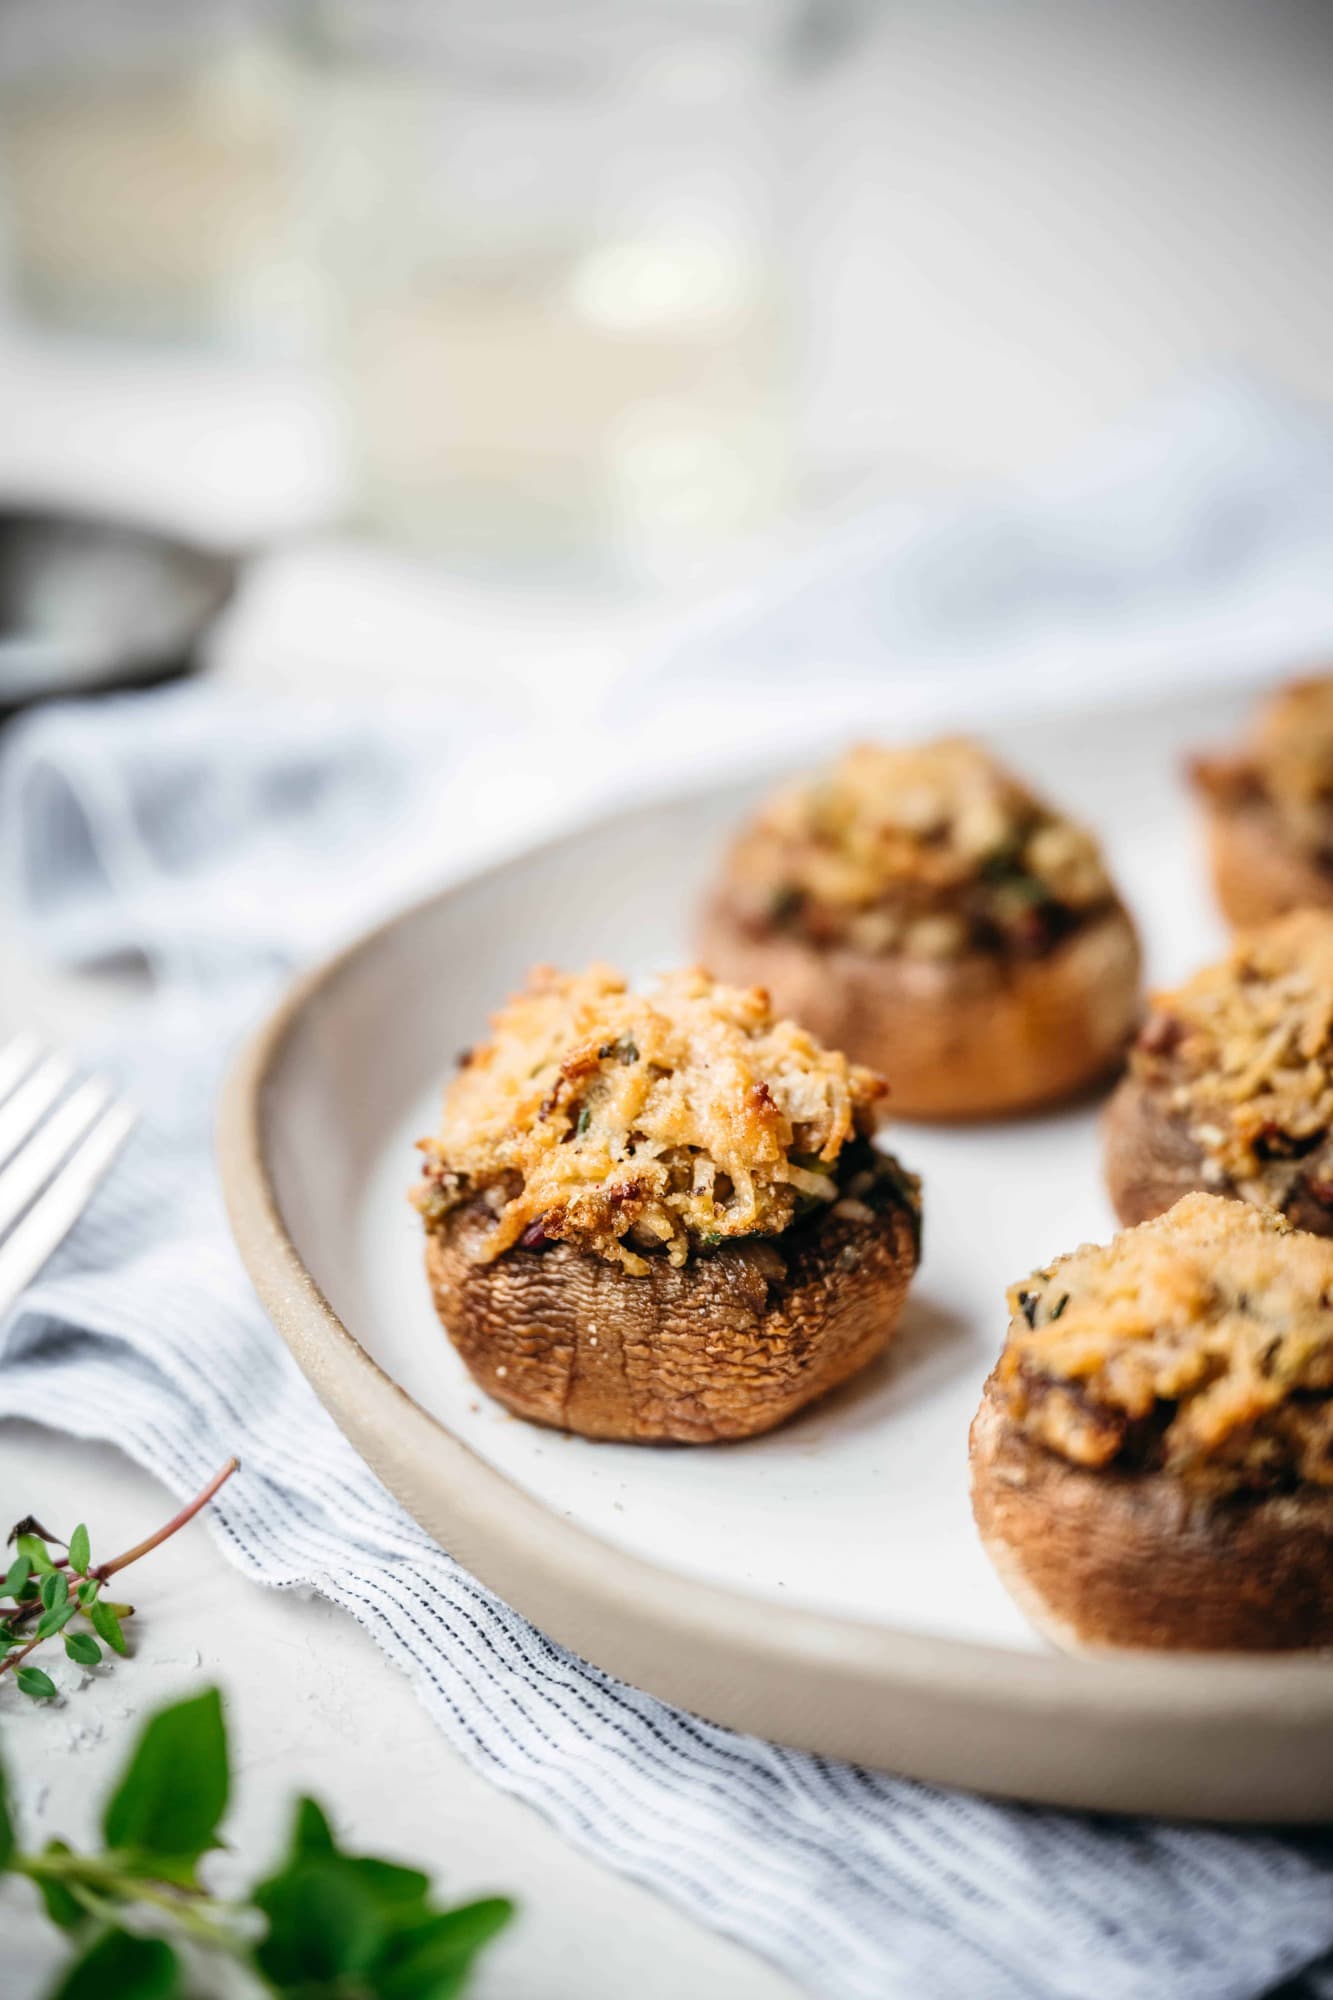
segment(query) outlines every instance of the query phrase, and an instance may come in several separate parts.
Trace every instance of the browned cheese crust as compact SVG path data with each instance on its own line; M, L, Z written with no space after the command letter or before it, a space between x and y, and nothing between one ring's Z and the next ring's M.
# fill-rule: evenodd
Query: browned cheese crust
M1247 743L1234 753L1198 757L1190 772L1205 813L1211 870L1217 899L1227 920L1235 926L1256 925L1300 907L1333 907L1333 674L1314 674L1288 682L1262 705Z
M1125 1473L1077 1468L1027 1437L1004 1413L991 1377L970 1433L973 1512L988 1553L1015 1600L1053 1642L1067 1648L1158 1648L1200 1651L1290 1650L1333 1645L1333 1493L1313 1490L1267 1496L1193 1497L1180 1481L1164 1473Z
M733 843L723 874L701 915L700 953L716 974L767 989L777 1009L888 1076L894 1113L921 1120L989 1117L1043 1104L1095 1082L1117 1062L1137 1019L1140 957L1136 935L1091 834L1050 806L977 744L962 738L895 748L859 745L829 769L775 792Z
M817 951L795 939L750 936L738 922L725 889L705 910L699 941L700 956L723 979L766 987L778 1010L802 1021L813 1033L888 1076L894 1114L925 1121L993 1117L1059 1100L1099 1080L1117 1066L1138 1018L1141 955L1133 925L1122 907L1093 919L1039 959L1012 960L974 953L944 961L868 955L843 946Z
M1156 994L1105 1116L1104 1135L1106 1181L1117 1218L1129 1227L1161 1214L1193 1188L1275 1209L1299 1228L1324 1236L1333 1234L1333 916L1306 910L1238 935L1226 959L1203 969L1174 992Z
M1134 1226L1164 1213L1190 1190L1204 1190L1245 1200L1255 1197L1230 1176L1211 1173L1201 1146L1192 1138L1186 1118L1166 1101L1163 1094L1132 1074L1124 1077L1111 1097L1104 1120L1105 1171L1107 1187L1117 1219L1123 1226ZM1333 1186L1320 1173L1295 1175L1282 1190L1268 1190L1268 1203L1300 1229L1323 1236L1333 1236Z
M1015 1600L1058 1644L1076 1646L1256 1651L1333 1645L1333 1248L1250 1205L1194 1192L1168 1213L1101 1246L1084 1246L1011 1289L1007 1344L987 1384L970 1435L973 1511L984 1545Z
M914 1219L907 1205L898 1205L858 1221L827 1214L769 1242L756 1239L726 1246L677 1266L654 1256L645 1277L561 1244L541 1252L513 1249L488 1264L478 1260L493 1217L479 1207L457 1209L428 1239L427 1264L436 1309L460 1355L482 1388L519 1416L595 1439L697 1443L743 1438L768 1430L852 1376L885 1349L897 1329L916 1258Z

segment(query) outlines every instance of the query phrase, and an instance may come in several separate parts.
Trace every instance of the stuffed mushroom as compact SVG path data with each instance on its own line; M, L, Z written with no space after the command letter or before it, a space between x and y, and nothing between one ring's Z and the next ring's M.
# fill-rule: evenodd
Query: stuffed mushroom
M1211 864L1217 896L1225 916L1235 926L1253 925L1302 906L1333 907L1333 673L1291 681L1267 700L1256 719L1249 742L1233 753L1196 757L1190 771L1206 812Z
M886 1090L881 1079L772 1013L764 992L723 987L699 971L672 975L638 995L614 972L600 966L571 977L544 971L494 1019L492 1039L468 1055L447 1093L440 1132L422 1143L425 1168L415 1198L427 1231L427 1268L435 1305L452 1341L479 1385L518 1416L599 1439L699 1442L739 1438L768 1430L863 1367L892 1340L920 1250L919 1183L872 1143Z
M1011 1290L1009 1336L970 1432L973 1509L984 1545L1016 1600L1056 1642L1070 1646L1272 1651L1333 1645L1333 1245L1243 1203L1194 1193L1156 1220L1064 1257Z
M1046 804L973 742L951 738L915 748L854 747L828 772L778 793L738 838L703 917L700 954L719 976L765 984L779 1009L889 1077L896 1113L927 1120L997 1115L1058 1099L1102 1077L1119 1058L1137 1019L1140 957L1136 934L1091 835Z
M1226 1194L1281 1212L1302 1229L1333 1236L1333 912L1300 911L1238 936L1227 957L1196 974L1176 990L1155 995L1106 1116L1106 1175L1113 1204L1121 1223L1134 1224L1161 1213L1192 1188Z

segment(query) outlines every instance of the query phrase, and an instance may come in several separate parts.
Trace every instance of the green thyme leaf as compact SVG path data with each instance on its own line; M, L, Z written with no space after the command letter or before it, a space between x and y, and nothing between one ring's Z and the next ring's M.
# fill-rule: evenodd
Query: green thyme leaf
M50 2000L170 2000L181 1991L180 1964L174 1949L162 1939L136 1936L120 1929L105 1931L74 1964L50 1996Z
M33 1699L44 1700L54 1698L58 1692L54 1683L43 1670L33 1667L18 1667L15 1671L16 1683L23 1693Z
M89 1569L91 1559L89 1535L86 1525L80 1524L75 1528L68 1545L68 1558L71 1569L81 1575Z
M330 1855L336 1852L336 1844L326 1815L316 1801L307 1797L298 1799L294 1821L291 1852L292 1862L304 1856Z
M156 1857L172 1857L191 1862L215 1844L218 1824L225 1810L230 1785L225 1725L219 1692L214 1688L162 1710L149 1720L103 1816L103 1832L109 1848ZM106 1607L96 1605L93 1621Z
M118 1616L109 1604L98 1599L86 1607L95 1632L114 1652L123 1656L127 1654L128 1646Z
M49 1878L37 1877L35 1884L51 1921L62 1929L73 1929L83 1925L87 1916L87 1910L72 1894L63 1882ZM73 1851L66 1842L53 1838L42 1850L42 1856L69 1856Z
M438 2000L451 1993L460 1992L475 1956L512 1920L515 1905L505 1898L488 1898L441 1913L410 1934L394 1938L375 1970L375 1991L380 2000L418 2000L418 1995Z
M584 1106L580 1112L576 1124L576 1133L579 1137L586 1133L591 1122L592 1113L590 1107Z
M75 1602L65 1602L46 1612L36 1625L34 1635L37 1639L44 1640L58 1634L78 1613L79 1608Z
M82 1582L78 1585L75 1593L81 1607L87 1611L97 1599L101 1588L100 1580L93 1580Z
M68 1598L68 1584L64 1572L57 1569L44 1577L40 1589L41 1602L48 1612L58 1609L66 1603Z
M374 1857L343 1856L343 1866L353 1873L372 1899L378 1911L390 1927L403 1922L414 1912L424 1912L426 1899L430 1890L430 1877L421 1871Z
M5 1576L3 1585L0 1589L0 1597L19 1598L31 1573L30 1563L26 1555L21 1554L14 1559Z
M102 1650L96 1639L86 1633L78 1632L65 1635L64 1643L65 1652L72 1661L82 1665L95 1665L102 1659Z
M262 1975L280 1991L330 1984L367 1972L384 1942L385 1928L371 1893L337 1854L301 1858L255 1890L252 1899L268 1920L268 1933L254 1951L255 1962Z
M56 1567L49 1555L44 1542L34 1535L26 1532L18 1535L16 1544L18 1555L27 1559L32 1570L44 1576L52 1572Z

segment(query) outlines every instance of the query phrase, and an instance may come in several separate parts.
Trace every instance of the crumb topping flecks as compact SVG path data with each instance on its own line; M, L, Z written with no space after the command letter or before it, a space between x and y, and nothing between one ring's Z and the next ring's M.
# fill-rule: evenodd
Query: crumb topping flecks
M1109 907L1115 897L1095 841L1086 830L1057 814L978 745L959 737L913 747L855 746L828 773L790 785L770 801L733 847L730 876L737 913L753 931L793 933L816 946L845 945L865 953L946 960L977 949L1037 957L1086 918Z
M462 1203L482 1198L496 1218L484 1252L488 1261L516 1244L535 1249L560 1240L643 1273L654 1250L681 1264L691 1252L743 1236L778 1236L802 1216L828 1204L873 1200L889 1175L914 1203L915 1182L870 1146L886 1089L881 1077L823 1046L791 1021L773 1019L765 992L724 987L699 970L669 975L642 996L606 967L571 976L544 970L493 1019L491 1041L469 1053L446 1095L441 1129L422 1144L426 1163L415 1199L429 1228Z
M1237 937L1228 955L1172 991L1157 994L1130 1057L1131 1073L1164 1095L1173 1114L1180 1116L1216 1179L1261 1195L1287 1167L1306 1167L1333 1127L1333 913L1304 909Z
M1164 1215L1118 1235L1107 1246L1084 1246L1010 1289L1011 1326L997 1373L997 1389L1010 1416L1034 1439L1079 1466L1168 1470L1191 1482L1219 1489L1274 1490L1302 1482L1333 1488L1333 1245L1248 1204L1198 1192L1185 1197Z

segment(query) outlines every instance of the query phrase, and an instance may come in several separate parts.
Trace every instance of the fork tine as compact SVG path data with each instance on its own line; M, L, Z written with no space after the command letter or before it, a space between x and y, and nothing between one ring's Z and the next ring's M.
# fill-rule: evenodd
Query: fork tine
M73 1065L63 1057L50 1054L14 1092L0 1110L0 1164L11 1158L32 1133L67 1086L73 1075Z
M133 1127L137 1115L129 1104L115 1103L99 1119L67 1162L0 1248L0 1316L7 1312L74 1225Z
M6 1234L112 1099L111 1085L101 1078L92 1078L80 1086L55 1112L0 1173L0 1236Z
M41 1052L41 1046L36 1037L28 1032L16 1036L0 1049L0 1100L6 1098L35 1064Z

